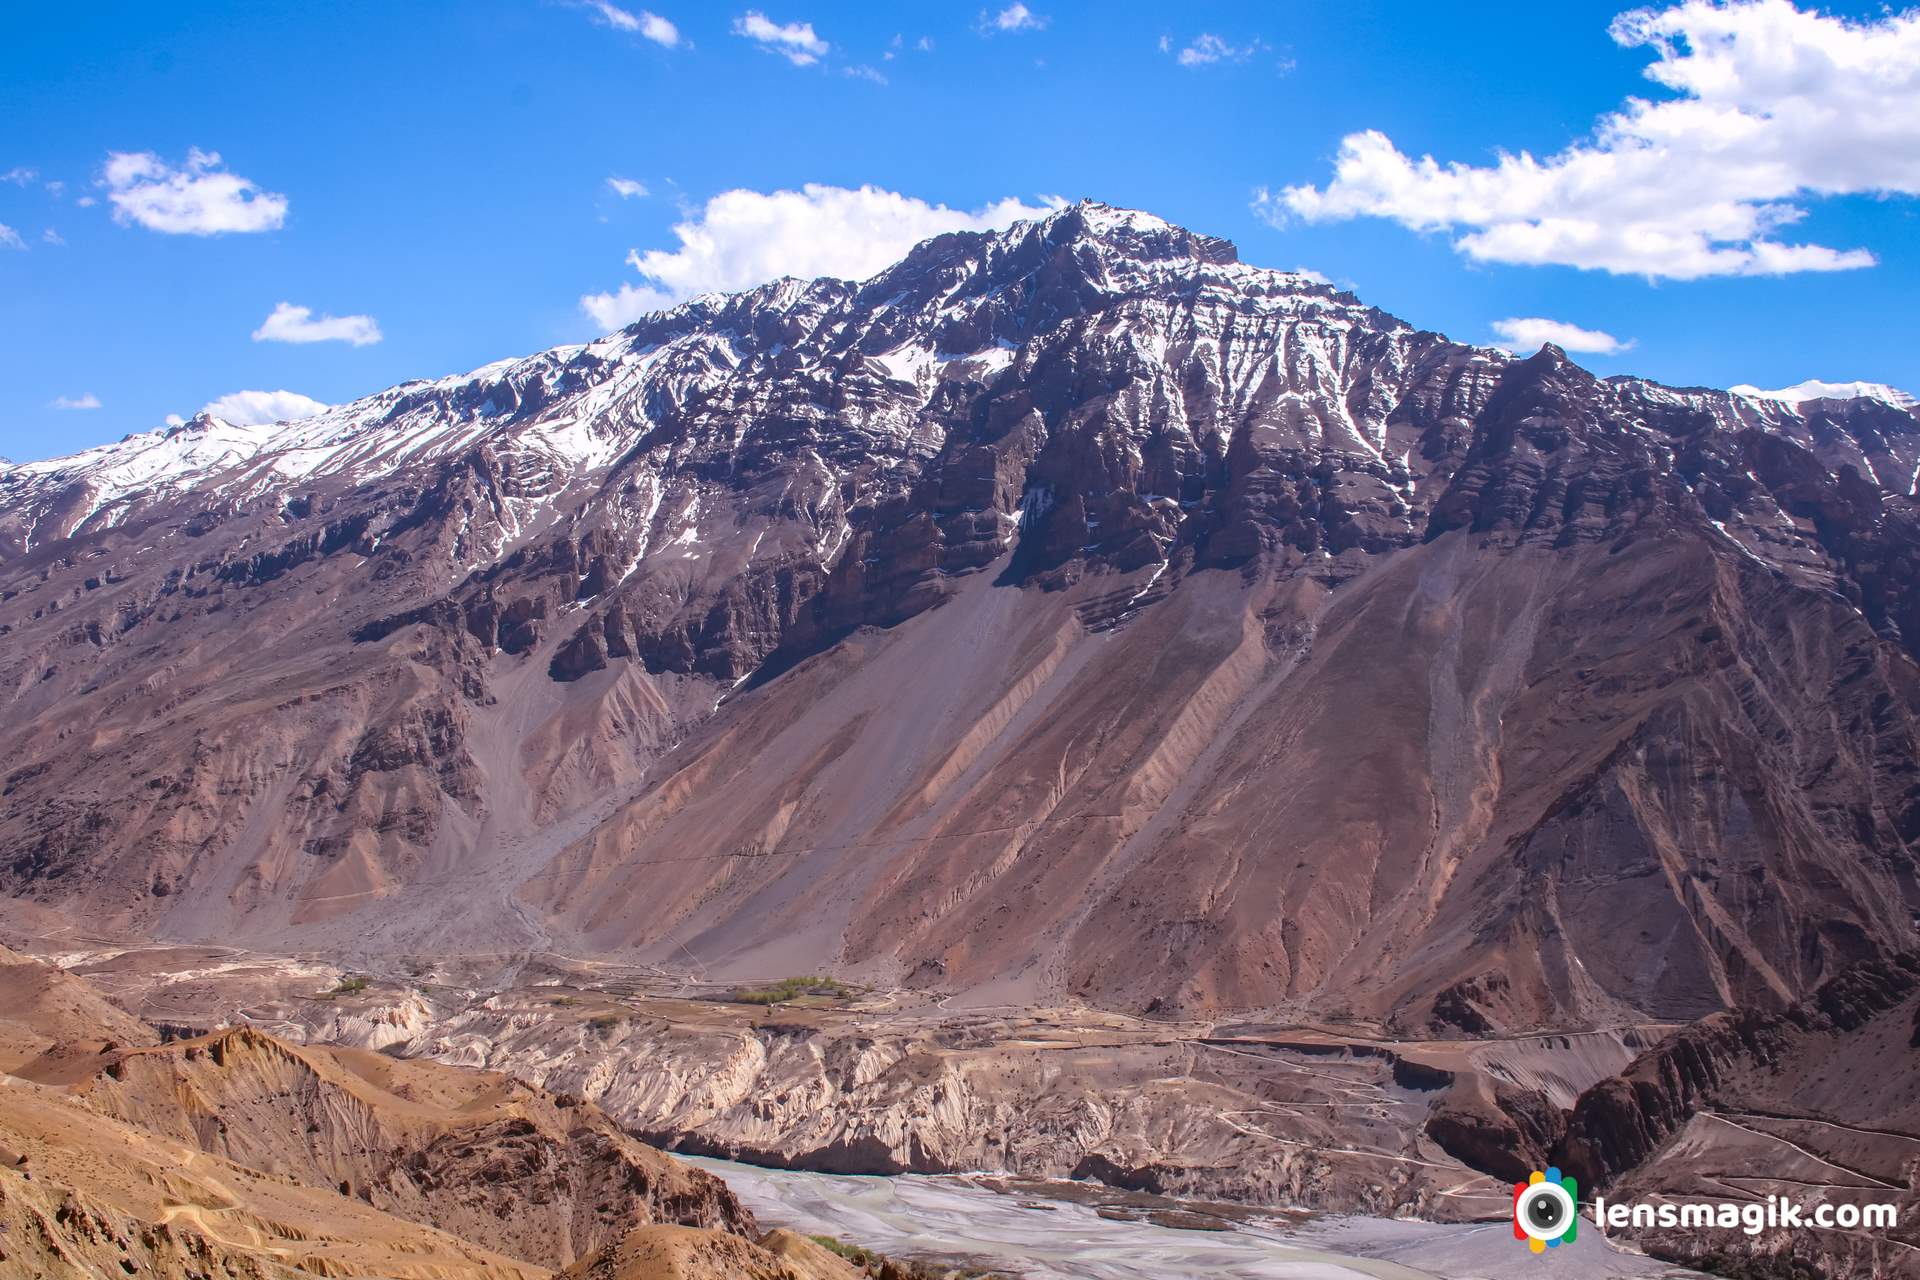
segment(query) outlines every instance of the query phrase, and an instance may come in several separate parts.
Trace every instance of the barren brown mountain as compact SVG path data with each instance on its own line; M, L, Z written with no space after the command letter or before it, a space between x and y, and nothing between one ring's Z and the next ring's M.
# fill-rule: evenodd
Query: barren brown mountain
M1805 1000L1778 1012L1735 1010L1714 1014L1682 1030L1580 1096L1554 1155L1588 1187L1605 1189L1618 1200L1717 1201L1774 1194L1802 1203L1811 1187L1827 1205L1893 1204L1900 1216L1892 1229L1810 1229L1754 1235L1735 1230L1635 1233L1638 1244L1659 1255L1729 1273L1894 1276L1920 1274L1920 1004L1920 952L1857 965L1831 979Z
M1699 1016L1734 1004L1783 1008L1847 965L1913 946L1919 902L1915 546L1920 424L1910 407L1869 399L1788 402L1591 376L1550 347L1527 360L1445 341L1307 278L1241 265L1228 243L1087 203L1002 233L941 236L869 282L786 281L656 315L602 341L393 390L303 421L255 429L204 418L67 459L0 470L0 861L11 900L149 938L216 938L343 955L536 949L620 955L709 977L814 971L997 1002L1077 1001L1137 1012L1244 1010L1469 1033Z

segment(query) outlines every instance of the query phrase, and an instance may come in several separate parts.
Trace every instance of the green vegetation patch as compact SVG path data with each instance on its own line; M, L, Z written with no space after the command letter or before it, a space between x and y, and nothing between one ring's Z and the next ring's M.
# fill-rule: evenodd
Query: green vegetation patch
M733 1002L760 1005L770 1005L792 1001L806 997L833 999L844 999L852 994L852 989L835 979L817 974L787 978L767 987L736 989L730 997Z

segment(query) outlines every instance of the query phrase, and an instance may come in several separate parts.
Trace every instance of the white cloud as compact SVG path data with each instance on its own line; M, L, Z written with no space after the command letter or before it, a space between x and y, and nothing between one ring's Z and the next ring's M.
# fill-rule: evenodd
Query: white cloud
M356 347L379 343L384 337L374 319L366 315L333 316L325 313L316 320L310 308L281 301L251 336L253 340L301 344L343 340Z
M984 11L980 14L979 27L983 33L1012 32L1043 29L1048 23L1050 18L1034 13L1026 4L1015 2L991 15Z
M230 422L245 425L262 425L311 417L330 408L326 403L301 394L283 390L272 391L244 390L226 395L208 403L201 411Z
M64 246L66 242L56 229L49 227L44 230L41 238L44 243L53 246Z
M581 295L580 306L600 329L609 332L626 326L649 314L670 308L680 300L665 292L648 287L622 283L615 291Z
M935 46L934 42L930 36L922 36L916 42L914 47L918 51L924 53L931 53Z
M678 29L671 21L650 12L642 11L640 32L643 37L665 47L677 47L681 41Z
M617 30L637 33L649 40L668 48L677 47L681 41L679 30L670 20L645 10L635 13L603 0L585 0L585 7L593 11L602 22Z
M580 305L603 329L611 330L701 293L741 290L781 276L864 278L893 263L918 242L944 232L995 228L1046 213L1057 201L1032 206L1010 197L971 211L957 210L871 186L853 189L807 183L802 189L763 193L740 189L721 193L674 228L679 249L629 252L628 259L644 283L621 285L617 291L583 296Z
M65 189L65 183L58 180L50 180L45 185L45 190L56 200L63 196Z
M638 181L616 176L607 178L607 185L622 199L646 197L649 193L648 188Z
M24 187L37 178L39 172L31 167L18 166L0 174L0 180Z
M1224 61L1242 62L1269 47L1256 38L1245 45L1235 45L1218 35L1203 32L1189 44L1178 51L1176 61L1183 67L1194 68ZM1171 52L1172 41L1163 35L1159 46L1162 53Z
M640 17L613 4L589 0L585 7L596 13L601 20L615 29L627 31L637 31L640 26Z
M867 65L854 65L843 68L843 74L851 78L863 79L878 85L885 86L889 84L888 77L877 69Z
M1852 269L1874 265L1868 250L1788 242L1777 234L1806 215L1799 199L1857 193L1920 193L1920 9L1859 23L1797 8L1788 0L1686 0L1667 9L1636 9L1616 17L1609 32L1620 46L1653 51L1645 76L1673 94L1656 101L1634 96L1598 121L1592 136L1542 160L1522 151L1483 166L1407 157L1380 131L1350 134L1342 141L1333 179L1325 188L1298 186L1258 195L1256 210L1322 221L1367 215L1391 218L1414 230L1457 233L1456 249L1474 259L1521 264L1555 264L1674 279Z
M23 250L27 247L24 241L17 231L4 223L0 223L0 247Z
M49 404L51 408L64 411L81 410L95 410L102 407L102 403L93 393L85 393L77 397L58 396Z
M830 51L831 45L817 36L810 21L776 24L759 11L751 10L733 21L732 33L756 41L767 51L777 53L796 66L811 66Z
M79 207L86 208L93 207L98 201L91 195L83 195L75 202Z
M257 232L277 229L284 224L289 201L284 195L262 191L247 179L223 170L220 155L192 148L183 167L174 169L152 153L110 153L101 178L117 222L138 224L152 230L172 234L212 235L228 232Z
M1603 331L1586 329L1566 322L1540 317L1512 317L1494 321L1491 327L1501 340L1500 346L1514 353L1531 353L1549 342L1568 352L1616 354L1633 346L1633 341L1622 341Z

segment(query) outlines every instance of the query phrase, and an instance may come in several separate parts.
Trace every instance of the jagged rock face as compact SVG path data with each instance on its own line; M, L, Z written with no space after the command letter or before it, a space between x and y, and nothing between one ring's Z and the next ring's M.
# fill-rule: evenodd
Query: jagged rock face
M1419 1139L1421 1113L1448 1071L1430 1072L1382 1048L1203 1038L1199 1029L1133 1024L1103 1013L1099 1025L1075 1028L1050 1016L952 1012L936 1022L888 1019L869 1010L822 1018L783 1009L776 1020L754 1021L740 1007L689 1002L678 1010L698 1020L670 1022L674 1007L645 1003L605 1015L552 1007L552 996L498 993L422 1030L393 1052L508 1073L588 1098L628 1129L667 1149L773 1167L860 1174L953 1173L990 1168L1037 1178L1085 1178L1170 1196L1456 1219L1497 1209L1508 1188L1484 1179L1467 1190L1473 1171L1436 1157Z
M1847 968L1801 1002L1775 1014L1742 1009L1714 1015L1679 1031L1615 1076L1596 1084L1580 1097L1555 1156L1591 1186L1604 1186L1647 1162L1691 1117L1709 1108L1772 1110L1872 1123L1884 1135L1902 1135L1920 1110L1920 1063L1906 1050L1920 1049L1909 1029L1920 1027L1920 953L1909 952ZM1870 1078L1852 1079L1835 1048L1856 1048L1885 1039ZM1912 1138L1894 1138L1892 1161L1896 1168L1908 1153L1901 1148Z
M1634 1232L1635 1243L1659 1256L1733 1274L1804 1269L1808 1274L1911 1276L1920 1250L1920 1156L1915 1131L1920 1118L1920 953L1908 952L1853 965L1783 1011L1736 1009L1715 1014L1682 1029L1579 1097L1553 1155L1557 1164L1615 1201L1719 1199L1732 1184L1757 1200L1770 1192L1798 1205L1894 1204L1900 1220L1891 1231L1798 1230L1749 1235L1737 1230Z
M1314 280L1240 264L1230 244L1091 203L998 234L941 236L868 282L790 281L685 305L597 342L384 393L300 423L249 429L207 420L57 462L0 469L0 696L6 699L0 857L8 891L164 937L254 936L380 949L578 945L743 975L826 966L887 983L1079 998L1125 1008L1263 1008L1467 1031L1788 1003L1843 966L1914 943L1920 627L1920 418L1878 399L1783 401L1593 377L1550 348L1522 362L1414 329Z
M545 1094L503 1077L474 1074L432 1064L404 1063L361 1050L291 1046L250 1028L121 1054L71 1091L83 1104L118 1120L200 1148L244 1166L280 1173L309 1186L335 1189L396 1217L417 1221L538 1265L559 1268L621 1239L635 1225L653 1222L749 1233L753 1220L718 1179L671 1161L630 1138L589 1102Z
M1548 1168L1554 1147L1564 1135L1566 1116L1539 1091L1517 1087L1479 1076L1459 1080L1435 1106L1423 1122L1423 1129L1445 1152L1470 1167L1488 1173L1508 1183L1527 1181L1531 1172Z

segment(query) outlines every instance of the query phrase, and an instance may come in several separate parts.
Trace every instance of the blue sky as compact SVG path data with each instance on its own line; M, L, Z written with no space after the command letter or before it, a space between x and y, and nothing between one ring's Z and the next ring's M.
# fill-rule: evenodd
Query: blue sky
M1617 4L1481 3L1472 14L1422 3L936 5L604 3L474 2L30 6L13 16L0 55L0 313L0 454L21 461L74 451L251 389L339 402L412 377L433 377L598 333L581 299L627 286L669 297L773 265L839 263L906 228L1012 201L1096 197L1233 239L1249 262L1316 269L1391 312L1465 341L1493 341L1501 319L1553 319L1633 345L1578 355L1591 368L1707 385L1863 378L1920 390L1913 298L1920 297L1920 162L1911 53L1920 24L1862 3L1797 14L1786 1L1688 8L1623 34ZM897 192L904 202L794 198L756 245L719 226L721 192L801 191L808 186ZM1758 138L1659 110L1633 124L1630 145L1595 141L1596 124L1633 96L1763 122ZM168 187L226 174L247 184L225 213L167 203ZM1528 151L1549 165L1547 175L1499 171L1498 155ZM663 273L646 279L625 259L652 250ZM1671 83L1644 79L1666 43ZM1422 174L1422 155L1472 168ZM1343 162L1343 139L1382 134ZM675 227L713 234L693 253ZM1721 54L1686 60L1710 36ZM610 177L646 188L622 197Z

